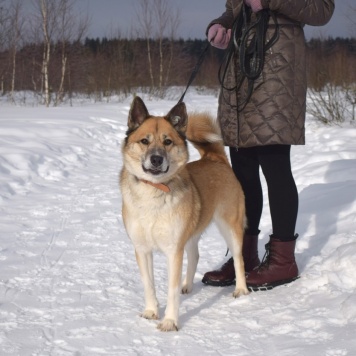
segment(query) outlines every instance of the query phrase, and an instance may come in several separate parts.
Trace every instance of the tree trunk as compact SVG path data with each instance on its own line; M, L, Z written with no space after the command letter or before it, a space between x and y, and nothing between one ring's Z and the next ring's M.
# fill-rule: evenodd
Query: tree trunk
M61 76L60 84L56 98L55 106L56 106L63 101L64 93L64 83L66 71L67 57L65 54L65 50L63 48L62 57Z
M50 57L51 45L48 26L49 26L49 13L48 4L46 0L41 0L41 5L42 25L42 29L44 37L44 46L43 57L42 72L44 83L44 104L48 107L50 103L49 79L49 69Z
M149 71L151 83L151 91L155 90L154 89L154 80L152 64L151 51L150 40L151 39L147 38L147 47L148 61Z

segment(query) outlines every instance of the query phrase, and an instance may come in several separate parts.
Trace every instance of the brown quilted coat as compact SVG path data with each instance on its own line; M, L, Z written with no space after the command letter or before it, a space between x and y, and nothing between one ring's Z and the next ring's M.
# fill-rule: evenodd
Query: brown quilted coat
M334 0L262 0L263 7L268 8L275 13L279 27L279 39L266 54L262 75L255 82L254 89L251 99L243 110L238 113L235 107L240 98L245 97L246 87L233 91L221 90L219 101L218 118L221 128L225 144L234 147L246 147L279 144L301 145L305 143L305 116L307 83L306 82L305 41L303 29L304 24L319 26L327 23L333 14ZM243 0L226 0L226 10L222 16L211 22L208 27L215 23L219 23L226 28L231 28L234 20L242 9ZM239 71L239 61L235 58L231 62L228 69L225 84L228 88L234 87L236 80L236 75ZM267 40L271 37L275 30L274 22L270 19L267 34Z

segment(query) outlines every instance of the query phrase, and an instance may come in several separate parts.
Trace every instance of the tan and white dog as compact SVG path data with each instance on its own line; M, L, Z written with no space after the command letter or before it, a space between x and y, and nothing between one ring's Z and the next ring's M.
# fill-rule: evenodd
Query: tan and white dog
M246 285L242 251L245 216L244 194L230 166L225 153L218 127L207 114L193 114L188 117L184 103L179 103L164 117L150 115L144 103L138 96L134 98L129 114L127 134L122 149L124 163L120 178L123 203L123 219L128 234L133 243L144 287L145 299L145 309L141 316L148 319L158 319L158 303L155 290L152 253L156 249L163 251L168 261L168 295L164 319L159 323L158 328L163 331L178 330L179 294L191 292L199 257L198 246L199 237L212 220L216 222L233 256L236 275L236 287L232 296L236 297L249 293ZM186 138L197 148L201 155L201 160L188 163L188 150ZM184 249L188 260L186 277L181 285Z

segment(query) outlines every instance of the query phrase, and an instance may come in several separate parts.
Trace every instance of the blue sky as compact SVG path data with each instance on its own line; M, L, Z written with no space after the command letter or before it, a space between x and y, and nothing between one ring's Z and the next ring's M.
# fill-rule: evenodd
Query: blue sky
M135 21L135 0L78 0L78 5L83 12L87 11L91 18L91 24L89 32L89 36L96 37L108 36L113 32L119 31L123 36L129 35L132 28L136 26ZM177 33L178 37L189 38L205 38L205 30L208 23L214 18L218 17L225 9L225 0L181 0L172 2L179 5L181 23ZM352 28L351 21L347 19L347 16L356 16L356 13L350 14L350 5L356 8L355 0L336 0L336 9L332 19L328 24L322 27L316 27L306 26L305 31L307 38L321 36L326 37L330 36L335 37L348 37L356 35L355 23Z

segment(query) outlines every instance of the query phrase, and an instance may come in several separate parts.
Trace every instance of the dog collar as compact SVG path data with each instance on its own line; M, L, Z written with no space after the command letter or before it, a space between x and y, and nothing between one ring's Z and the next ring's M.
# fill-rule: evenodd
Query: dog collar
M141 181L154 187L158 189L164 191L162 192L169 193L170 191L170 190L169 186L162 183L155 183L142 179L141 180Z

